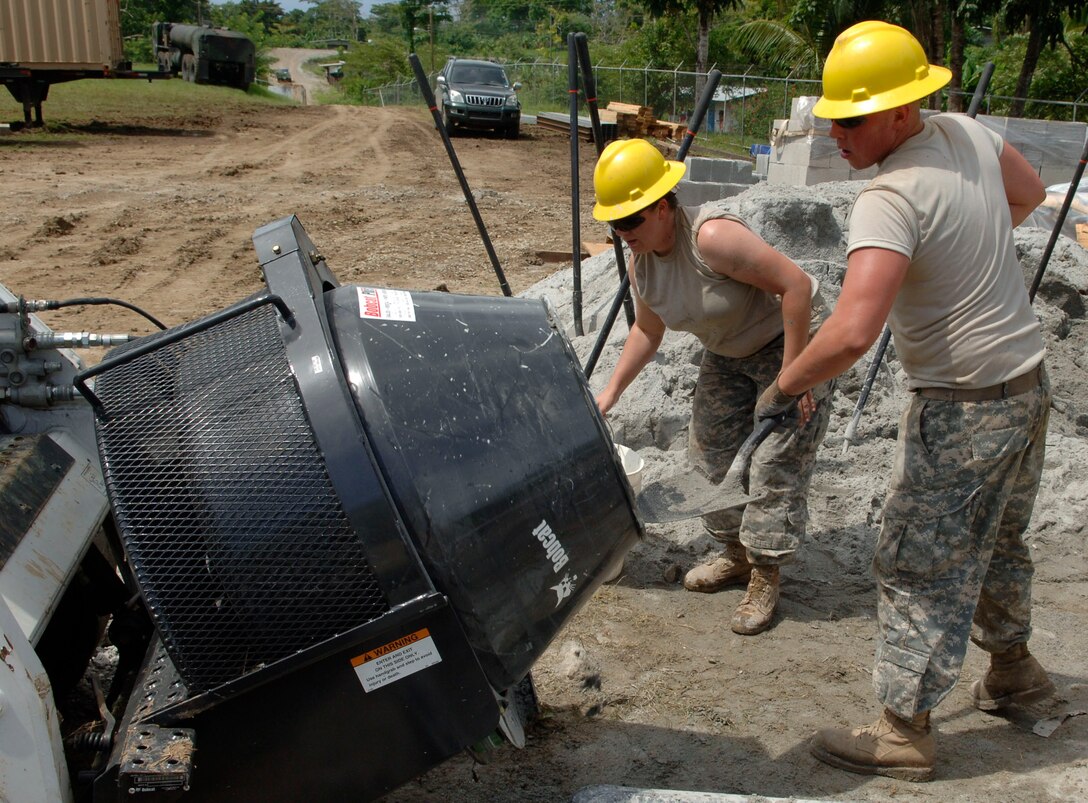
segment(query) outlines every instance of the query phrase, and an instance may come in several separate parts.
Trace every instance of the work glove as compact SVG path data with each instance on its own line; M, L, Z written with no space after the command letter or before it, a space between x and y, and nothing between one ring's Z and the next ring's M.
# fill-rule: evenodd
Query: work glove
M793 408L799 397L783 393L779 388L776 379L760 396L756 403L755 410L756 417L760 420L782 416Z

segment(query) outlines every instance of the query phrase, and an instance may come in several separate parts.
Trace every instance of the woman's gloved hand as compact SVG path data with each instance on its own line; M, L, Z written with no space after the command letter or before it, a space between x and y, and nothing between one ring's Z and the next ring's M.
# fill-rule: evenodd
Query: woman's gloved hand
M779 388L776 379L760 396L756 402L755 411L756 418L761 420L778 416L790 410L800 397L784 393Z

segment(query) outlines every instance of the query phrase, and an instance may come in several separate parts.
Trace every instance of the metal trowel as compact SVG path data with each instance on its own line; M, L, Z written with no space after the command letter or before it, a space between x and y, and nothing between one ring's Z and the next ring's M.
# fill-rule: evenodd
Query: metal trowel
M697 468L693 466L666 478L648 484L636 497L637 508L644 521L650 523L668 523L702 516L722 510L741 506L760 497L750 496L747 491L747 475L751 456L771 431L788 416L789 412L773 417L759 420L755 428L741 446L721 483L714 484Z

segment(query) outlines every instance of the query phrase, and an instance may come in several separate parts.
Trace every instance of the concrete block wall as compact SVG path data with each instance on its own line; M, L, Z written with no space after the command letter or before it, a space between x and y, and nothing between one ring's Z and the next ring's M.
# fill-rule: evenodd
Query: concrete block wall
M685 178L692 181L704 181L748 184L755 183L753 176L753 164L747 161L727 159L699 157L689 157L686 162L687 168Z
M759 177L753 172L753 163L742 160L721 159L702 157L689 157L686 162L687 172L676 188L678 202L684 206L692 206L733 196L738 194L759 181Z
M999 134L1018 150L1037 171L1044 185L1050 186L1071 181L1088 137L1088 123L1026 119L979 115L976 119Z
M776 121L776 136L772 146L767 169L767 184L781 184L806 186L829 181L848 181L869 179L876 175L876 166L861 170L855 170L840 156L836 143L825 133L820 133L818 127L806 133L799 132L793 133L788 132L787 121Z
M772 131L772 149L766 174L768 183L808 185L828 181L868 179L875 175L875 167L860 171L853 170L838 154L834 141L830 137L830 121L811 115L811 108L817 98L799 97L792 100L790 120L775 120ZM1045 186L1070 182L1088 136L1088 125L1083 122L1050 121L978 115L977 120L1000 135L1021 152L1038 173ZM923 117L935 113L923 110Z

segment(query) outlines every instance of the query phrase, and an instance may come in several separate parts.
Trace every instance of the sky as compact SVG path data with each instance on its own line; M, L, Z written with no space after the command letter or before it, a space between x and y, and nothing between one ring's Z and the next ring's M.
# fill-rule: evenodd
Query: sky
M311 4L307 3L303 0L277 0L281 8L286 12L297 9L306 10L313 8ZM392 0L364 0L361 6L361 13L364 18L369 15L371 6L378 2L386 2ZM212 0L213 4L217 5L228 0Z
M277 0L285 12L288 12L295 9L308 10L313 6L301 0ZM362 4L362 14L365 18L369 13L371 7L374 3L374 0L366 0ZM388 0L377 0L380 2L384 2Z

